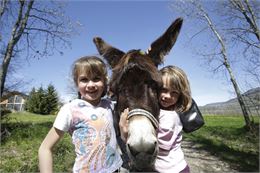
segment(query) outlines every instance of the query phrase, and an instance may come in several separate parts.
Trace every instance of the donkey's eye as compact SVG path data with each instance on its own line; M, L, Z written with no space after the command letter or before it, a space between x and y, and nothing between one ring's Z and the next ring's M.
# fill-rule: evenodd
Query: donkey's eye
M128 93L129 91L128 87L127 89L126 87L124 90L124 93Z

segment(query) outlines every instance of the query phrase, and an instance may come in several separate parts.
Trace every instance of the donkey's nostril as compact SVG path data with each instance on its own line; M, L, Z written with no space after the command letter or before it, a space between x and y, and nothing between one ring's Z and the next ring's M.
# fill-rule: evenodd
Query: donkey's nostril
M156 148L157 142L154 142L154 145L149 147L149 149L145 152L152 155L152 153L153 155L155 151L157 147Z
M139 152L133 148L128 144L127 143L130 153L134 156L136 156Z
M152 155L154 153L155 149L156 148L150 148L147 152L147 153Z

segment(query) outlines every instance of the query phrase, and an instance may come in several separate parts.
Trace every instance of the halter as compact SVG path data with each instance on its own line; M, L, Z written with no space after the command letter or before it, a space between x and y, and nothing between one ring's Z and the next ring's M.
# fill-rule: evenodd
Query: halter
M157 130L159 126L159 123L155 117L149 112L143 109L134 109L130 111L129 111L127 119L129 120L132 116L138 115L142 114L140 115L143 115L149 119Z

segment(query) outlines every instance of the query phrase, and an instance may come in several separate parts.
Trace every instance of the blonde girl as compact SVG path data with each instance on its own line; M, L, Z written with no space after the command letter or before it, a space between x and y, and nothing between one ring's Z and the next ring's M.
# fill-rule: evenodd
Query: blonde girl
M184 158L184 154L181 148L182 134L182 130L183 126L181 122L179 117L178 112L182 112L187 111L191 107L192 101L190 87L189 82L185 73L183 70L175 66L167 66L159 70L162 76L163 86L160 92L159 99L160 106L161 108L159 118L159 129L157 137L158 137L159 152L158 153L155 164L155 170L162 173L189 173L190 171L189 167L187 163Z

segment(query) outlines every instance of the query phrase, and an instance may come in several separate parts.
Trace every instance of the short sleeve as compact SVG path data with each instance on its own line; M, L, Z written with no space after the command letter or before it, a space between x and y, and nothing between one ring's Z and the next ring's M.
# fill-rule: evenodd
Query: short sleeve
M58 114L53 125L53 127L54 127L60 130L67 132L69 130L71 121L71 113L69 105L64 105L60 110L58 113Z

